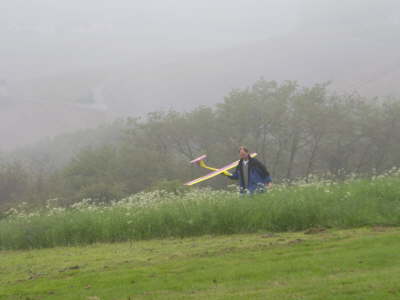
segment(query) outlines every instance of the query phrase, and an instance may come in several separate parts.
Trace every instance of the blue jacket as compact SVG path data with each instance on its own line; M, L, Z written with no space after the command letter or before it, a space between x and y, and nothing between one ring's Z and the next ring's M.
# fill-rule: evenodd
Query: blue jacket
M241 159L236 169L232 176L229 176L229 178L235 180L239 180L240 190L242 193L247 189L251 193L255 192L259 188L264 188L266 183L272 182L271 176L264 165L260 161L255 158L250 158L248 164L248 186L246 187L244 182L243 175L243 170L242 166L244 161Z

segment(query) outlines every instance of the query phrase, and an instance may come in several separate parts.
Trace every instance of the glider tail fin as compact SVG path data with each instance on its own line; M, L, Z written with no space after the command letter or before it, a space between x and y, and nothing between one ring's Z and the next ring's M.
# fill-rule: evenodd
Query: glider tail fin
M217 171L219 169L211 167L207 165L206 164L204 161L205 160L201 160L198 164L200 167L213 171ZM231 174L227 171L223 172L223 174L227 176L231 176L233 174Z
M208 166L205 162L206 156L207 155L203 155L191 161L191 163L195 163L196 164L200 167L213 171L217 171L219 169ZM227 176L230 176L233 175L228 172L226 171L222 173Z

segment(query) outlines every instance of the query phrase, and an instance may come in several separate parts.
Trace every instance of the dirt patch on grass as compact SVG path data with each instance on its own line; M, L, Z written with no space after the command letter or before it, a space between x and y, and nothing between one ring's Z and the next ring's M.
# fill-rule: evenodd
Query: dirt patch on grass
M305 231L304 234L316 234L326 232L326 228L320 227L313 227L315 228L310 228Z
M263 235L262 234L261 238L274 238L279 236L273 233L267 233Z
M304 240L302 239L294 239L296 240L292 240L288 242L289 245L293 245L298 244L304 242Z
M390 230L390 228L389 227L381 226L375 226L370 229L374 232L385 232Z

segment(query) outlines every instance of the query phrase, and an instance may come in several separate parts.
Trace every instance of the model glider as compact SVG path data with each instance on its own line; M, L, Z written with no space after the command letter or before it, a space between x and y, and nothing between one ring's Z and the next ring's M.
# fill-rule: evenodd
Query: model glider
M231 169L232 169L238 166L239 160L238 160L227 165L219 169L211 167L206 164L204 160L205 160L207 156L203 155L195 159L190 162L191 163L198 165L198 166L212 171L212 172L206 175L199 178L193 180L189 182L185 183L185 185L190 186L199 183L217 176L217 175L222 174L227 175L225 176L229 176L233 175L227 171ZM258 153L253 153L252 152L251 157L255 157Z

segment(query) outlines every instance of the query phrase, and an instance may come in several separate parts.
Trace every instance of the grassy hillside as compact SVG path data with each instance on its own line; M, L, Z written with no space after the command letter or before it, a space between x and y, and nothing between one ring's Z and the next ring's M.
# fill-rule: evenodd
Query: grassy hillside
M308 299L336 299L400 299L400 251L399 228L370 227L356 230L330 231L318 232L314 234L294 233L271 234L266 232L257 234L145 241L131 243L109 244L97 244L85 247L58 248L26 251L0 251L0 300L37 300L41 299L74 300L181 299L276 299L283 300Z
M161 191L140 193L109 205L94 205L87 199L68 208L59 207L50 201L47 207L37 211L29 211L22 208L10 211L8 216L0 220L0 249L23 249L90 244L100 242L116 242L159 238L186 237L214 234L252 233L262 231L282 232L303 230L314 227L337 228L352 228L370 225L400 226L400 177L397 172L390 175L370 179L353 179L340 183L328 181L319 181L312 183L300 182L291 186L277 185L270 192L261 195L240 197L236 192L204 190L196 190L178 195Z

